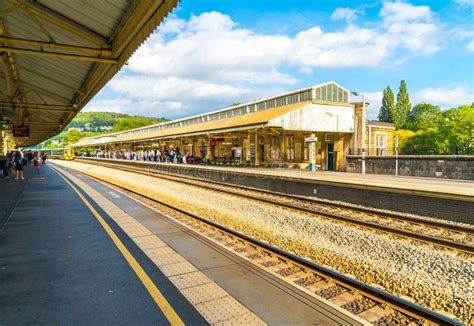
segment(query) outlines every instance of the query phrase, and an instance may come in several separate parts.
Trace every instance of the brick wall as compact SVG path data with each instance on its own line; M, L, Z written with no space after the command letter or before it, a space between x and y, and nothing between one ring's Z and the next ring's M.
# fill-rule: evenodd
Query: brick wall
M399 175L425 177L432 177L452 179L474 180L474 156L405 156L399 156L398 162L399 170ZM386 157L368 156L366 158L366 173L395 175L395 156ZM361 172L361 156L347 156L347 172Z

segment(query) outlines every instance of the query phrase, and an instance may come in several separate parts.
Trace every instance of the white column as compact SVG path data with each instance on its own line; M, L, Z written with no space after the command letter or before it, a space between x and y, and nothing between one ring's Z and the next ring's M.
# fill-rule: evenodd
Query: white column
M365 174L366 170L365 154L366 144L365 138L366 126L366 112L365 95L362 95L363 99L362 116L362 134L361 138L362 146L362 174Z
M316 149L315 147L316 143L315 141L311 141L308 145L310 164L310 170L311 172L315 172L316 170ZM315 138L315 134L313 132L311 135L311 138Z
M358 147L358 129L358 117L356 113L354 116L355 123L354 128L354 138L353 142L354 146L354 155L357 155Z

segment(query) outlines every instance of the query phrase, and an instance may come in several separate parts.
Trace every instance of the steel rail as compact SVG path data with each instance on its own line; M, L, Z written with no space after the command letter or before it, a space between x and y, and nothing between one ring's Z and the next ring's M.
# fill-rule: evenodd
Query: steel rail
M210 226L254 245L298 264L336 281L358 291L365 296L387 303L395 310L406 314L408 312L411 316L419 319L423 319L438 325L464 325L461 322L415 303L394 295L386 291L370 285L329 268L284 250L280 248L227 227L203 217L174 206L160 200L127 188L112 182L104 180L94 176L89 173L80 171L84 174L91 178L103 183L111 185L124 191L146 199L188 216ZM199 233L198 231L191 229L194 232Z
M321 215L328 218L377 230L397 235L431 244L439 245L444 247L458 250L470 254L474 253L474 247L466 244L432 236L383 225L376 223L361 220L334 213L324 212L324 211L312 208L301 207L297 205L275 201L267 198L255 197L250 194L245 194L228 190L217 188L210 185L197 184L183 181L185 179L202 182L200 179L180 176L178 181L177 177L148 168L140 168L135 166L133 170L125 168L123 164L115 164L107 162L100 162L99 165L113 167L123 171L135 173L150 176L155 176L159 175L165 179L211 190L225 193L278 206L292 209L307 213ZM470 234L474 233L472 229L440 222L419 219L403 216L410 222L433 227L439 227L459 232L464 232ZM267 194L300 200L310 204L323 204L338 208L338 204L323 201L319 202L302 197L278 193L240 186L235 187L249 191L262 192ZM348 206L343 208L362 212L379 215L383 217L402 219L401 215L375 211L368 209ZM218 184L219 186L234 187L234 185L227 184L213 181L213 184Z
M230 187L257 192L259 192L271 195L280 196L303 201L310 203L322 204L339 208L351 209L351 210L373 214L383 215L385 217L390 217L405 221L424 224L429 226L438 227L454 231L463 232L471 234L474 234L474 227L468 227L439 221L429 220L421 220L418 218L402 214L403 213L381 211L375 208L357 206L340 202L341 203L336 203L316 198L310 198L302 196L275 192L264 189L260 189L216 181L213 180L212 183L223 186ZM151 171L155 174L174 176L190 180L204 182L207 180L182 175L178 175L168 172L156 172L156 169L149 167L143 168ZM100 159L79 157L75 159L79 160L99 162L102 164L119 165L125 165L131 161L118 160L115 162L101 162ZM135 164L134 167L138 167Z

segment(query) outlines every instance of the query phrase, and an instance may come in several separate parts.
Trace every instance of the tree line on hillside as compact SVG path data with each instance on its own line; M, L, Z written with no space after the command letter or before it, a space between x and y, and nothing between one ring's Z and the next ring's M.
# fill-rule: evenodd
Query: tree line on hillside
M418 154L422 155L437 154L445 155L450 154L458 155L463 154L470 155L474 155L474 102L470 105L464 105L446 110L442 110L437 106L427 103L421 103L412 107L410 102L409 95L406 83L402 80L395 100L395 96L390 87L384 88L383 95L382 104L379 111L378 120L384 122L392 122L397 129L396 134L398 135L400 152L402 154Z
M147 117L135 115L131 116L127 114L110 112L84 112L77 115L65 129L65 130L58 135L49 139L43 143L43 147L50 148L57 148L69 145L78 141L82 138L87 137L95 136L112 132L118 132L146 126L160 123L170 120L163 118Z

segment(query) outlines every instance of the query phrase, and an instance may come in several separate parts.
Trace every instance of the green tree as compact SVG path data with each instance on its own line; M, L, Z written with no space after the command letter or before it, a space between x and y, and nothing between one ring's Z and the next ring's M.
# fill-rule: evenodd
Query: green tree
M403 153L403 150L408 140L414 136L415 134L414 132L410 130L400 129L395 131L394 135L398 137L398 144L399 148Z
M83 133L80 131L76 129L69 129L66 134L66 135L63 139L63 146L68 146L66 145L72 144L77 142L82 138L84 137Z
M414 135L406 141L402 149L403 154L431 155L442 154L446 154L448 150L449 144L448 142L438 128L429 128L429 129L417 131Z
M405 127L408 129L413 131L424 130L431 128L436 128L439 124L442 117L441 111L439 107L429 104L425 103L421 103L413 107L409 114Z
M406 124L410 110L411 110L411 106L408 93L406 84L403 79L400 84L399 91L397 95L397 102L395 106L394 123L397 128L404 128Z
M114 126L113 125L112 132L114 132L123 131L155 124L165 121L167 120L162 119L137 116L131 116L133 117L129 117L123 118L118 120Z
M457 108L453 108L443 112L440 128L444 138L448 141L451 147L465 147L474 148L474 105L465 105Z
M383 94L382 105L379 112L378 116L378 120L384 122L392 122L394 121L393 117L395 109L395 99L394 94L390 87L388 87L384 89Z

